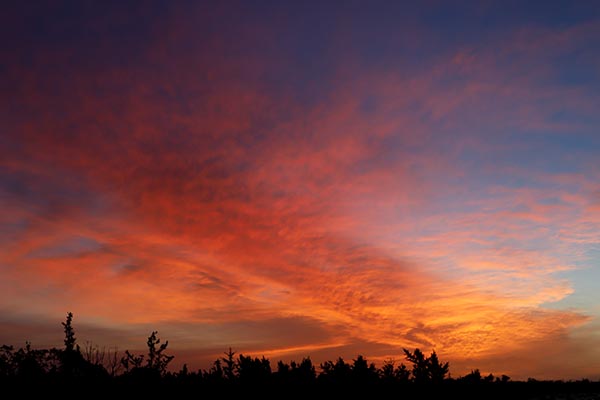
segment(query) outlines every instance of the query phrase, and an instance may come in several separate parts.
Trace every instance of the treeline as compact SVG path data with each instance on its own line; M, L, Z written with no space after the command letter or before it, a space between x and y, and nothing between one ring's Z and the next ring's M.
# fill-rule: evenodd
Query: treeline
M231 349L218 359L206 370L190 371L185 364L179 372L168 371L168 367L175 356L167 355L168 341L162 342L156 331L152 332L146 342L147 354L135 354L126 349L121 356L118 352L97 348L87 343L82 350L76 341L72 313L68 313L64 325L64 349L33 349L30 343L16 350L11 346L4 345L0 349L0 375L2 379L59 379L63 378L100 379L118 378L124 380L161 380L217 384L278 383L308 385L318 382L330 384L374 384L378 382L399 383L438 384L448 378L449 362L440 362L435 351L428 356L418 349L411 351L404 349L405 357L409 365L387 361L379 368L360 355L348 363L342 358L320 364L318 370L309 357L288 363L281 361L274 365L265 357L258 358L236 353ZM477 379L483 381L494 381L493 377L482 378L475 372L463 379ZM495 380L505 382L510 378L504 376Z
M482 376L478 369L463 377L451 378L449 374L449 363L440 361L435 351L427 355L417 348L413 351L403 348L406 364L387 360L379 368L361 355L349 362L341 358L315 366L309 357L287 363L282 361L273 366L268 358L237 354L230 348L206 370L190 371L185 364L177 373L167 369L174 357L168 354L168 341L162 342L156 331L152 332L146 342L147 354L135 354L127 350L121 355L115 350L106 350L87 344L82 350L77 342L72 322L74 316L68 312L66 321L62 323L65 335L63 348L33 349L30 343L18 349L5 345L0 348L0 384L16 384L26 388L31 382L43 387L79 384L105 389L109 387L128 388L151 391L159 390L188 391L236 390L246 388L260 388L277 392L284 389L299 392L323 393L333 390L339 392L368 388L373 393L377 391L403 393L408 396L419 396L426 392L458 393L462 396L500 398L507 396L525 398L530 395L549 392L599 391L598 384L586 381L570 382L540 382L533 380L526 382L512 382L507 375L496 377L491 374Z

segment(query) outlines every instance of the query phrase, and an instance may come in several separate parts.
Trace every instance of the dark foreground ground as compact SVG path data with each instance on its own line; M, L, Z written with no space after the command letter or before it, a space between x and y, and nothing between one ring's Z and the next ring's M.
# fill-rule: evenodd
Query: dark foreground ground
M435 399L469 399L552 400L600 400L600 382L517 382L482 384L472 384L448 381L433 387L413 384L393 385L351 385L344 386L319 384L303 385L265 385L255 384L221 385L193 384L158 382L149 383L143 382L71 382L3 382L0 398L48 398L69 399L94 398L117 399L277 399Z

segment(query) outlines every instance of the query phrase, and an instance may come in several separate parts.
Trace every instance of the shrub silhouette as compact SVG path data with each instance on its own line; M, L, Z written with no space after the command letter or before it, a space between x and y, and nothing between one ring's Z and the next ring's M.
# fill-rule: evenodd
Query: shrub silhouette
M461 379L466 382L471 383L480 383L482 379L481 376L479 369L474 369L476 370L473 370L462 378Z
M21 348L12 354L12 358L11 362L13 366L15 377L21 380L38 380L47 374L56 374L59 365L59 361L57 358L57 352L53 350L38 350L32 349L30 342L26 342L25 348Z
M128 376L136 380L157 381L166 374L168 364L173 360L174 356L168 355L164 353L168 346L168 340L161 344L161 340L157 337L158 331L152 331L147 340L148 351L145 366L144 363L144 355L135 355L126 350L121 362Z
M144 357L143 355L137 356L133 354L132 354L127 350L126 350L124 355L121 360L121 363L127 373L136 368L141 368L142 366L143 361Z
M112 377L116 376L122 367L121 360L118 355L119 353L117 348L112 349L103 347L101 348L90 342L86 342L83 351L81 351L84 358L88 363L95 366L104 368L108 374Z

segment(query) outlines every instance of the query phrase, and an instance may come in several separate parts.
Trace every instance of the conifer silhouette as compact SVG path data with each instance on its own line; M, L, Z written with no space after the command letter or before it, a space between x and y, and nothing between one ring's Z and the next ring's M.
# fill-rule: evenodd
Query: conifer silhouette
M67 313L66 321L61 323L64 329L65 338L64 340L65 350L68 352L75 350L76 341L75 334L72 324L73 316L72 311Z

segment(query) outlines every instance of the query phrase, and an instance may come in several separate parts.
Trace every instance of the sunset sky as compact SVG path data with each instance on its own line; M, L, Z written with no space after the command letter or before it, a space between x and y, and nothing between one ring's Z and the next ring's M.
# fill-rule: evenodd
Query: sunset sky
M341 356L349 360L361 353L374 362L402 358L402 348L436 350L456 377L476 368L514 378L600 378L600 2L501 1L497 2L249 1L233 2L157 1L16 1L3 4L0 14L0 345L62 346L61 320L72 310L78 341L142 350L151 329L169 341L175 367L205 368L230 346L238 352L288 361L310 355L315 363Z

